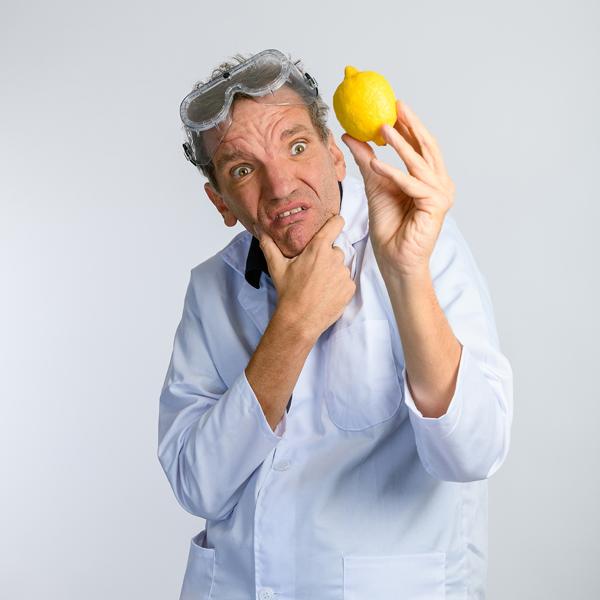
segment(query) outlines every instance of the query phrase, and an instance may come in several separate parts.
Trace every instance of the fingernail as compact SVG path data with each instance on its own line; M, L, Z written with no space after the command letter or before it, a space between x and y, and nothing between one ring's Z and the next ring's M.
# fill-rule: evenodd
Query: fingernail
M257 225L255 224L254 228L255 230L255 235L260 241L260 239L262 232L261 228Z

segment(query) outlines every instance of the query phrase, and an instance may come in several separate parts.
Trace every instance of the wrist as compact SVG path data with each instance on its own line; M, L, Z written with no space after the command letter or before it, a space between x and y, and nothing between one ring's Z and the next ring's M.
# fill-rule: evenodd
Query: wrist
M374 255L381 274L386 281L405 282L407 283L424 281L430 278L429 261L423 264L414 265L409 267L397 264L393 261L385 260L378 251L374 250Z
M275 327L279 327L289 335L291 339L303 342L308 347L312 348L316 342L321 333L313 331L310 323L307 319L305 313L294 308L279 303L276 307L271 321Z
M380 267L380 271L386 285L393 285L397 287L418 287L422 285L431 283L431 275L428 267L415 269L409 271L405 269L399 269L395 266L384 265Z

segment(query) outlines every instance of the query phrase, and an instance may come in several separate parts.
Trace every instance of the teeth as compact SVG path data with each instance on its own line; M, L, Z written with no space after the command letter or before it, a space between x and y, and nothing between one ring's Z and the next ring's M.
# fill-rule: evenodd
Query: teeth
M278 218L282 218L301 211L301 210L305 210L301 207L297 207L297 208L285 212L278 215Z

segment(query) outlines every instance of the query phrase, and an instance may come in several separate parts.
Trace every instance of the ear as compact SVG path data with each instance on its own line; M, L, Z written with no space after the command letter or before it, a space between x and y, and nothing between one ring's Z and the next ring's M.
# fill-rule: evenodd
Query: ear
M339 148L336 143L332 132L330 128L329 131L327 143L327 147L332 157L335 171L338 181L342 181L346 175L346 165L344 155L340 148Z
M213 188L211 184L208 182L203 185L206 193L223 218L226 226L231 227L235 226L237 222L237 219L224 201L222 195Z

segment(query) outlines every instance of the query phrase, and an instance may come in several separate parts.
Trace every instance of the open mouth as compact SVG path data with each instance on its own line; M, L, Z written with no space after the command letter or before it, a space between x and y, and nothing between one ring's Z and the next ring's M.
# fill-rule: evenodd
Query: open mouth
M285 225L302 220L306 217L306 213L307 213L309 209L300 207L283 213L283 216L279 216L275 219L273 223L276 227Z

